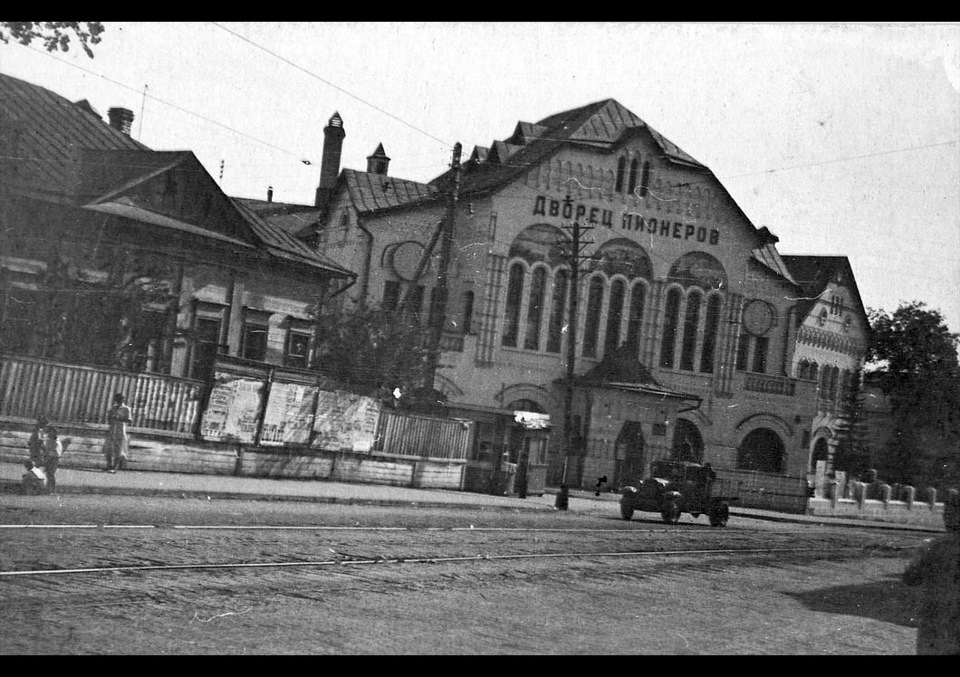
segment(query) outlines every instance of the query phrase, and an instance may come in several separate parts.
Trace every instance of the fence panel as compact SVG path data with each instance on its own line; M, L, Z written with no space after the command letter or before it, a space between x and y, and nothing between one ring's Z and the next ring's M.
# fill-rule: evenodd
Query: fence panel
M809 495L808 485L805 477L795 477L749 470L727 469L716 469L717 478L725 494L738 496L738 501L733 505L752 508L778 510L799 513L805 512Z
M377 428L376 442L373 450L394 454L455 460L467 459L470 443L473 423L465 420L432 418L381 410Z
M163 431L189 434L193 432L199 415L199 404L204 386L201 382L154 374L126 372L102 368L58 363L22 357L0 356L0 415L30 419L42 414L52 421L62 424L81 423L105 424L114 393L122 393L133 414L132 428L150 431Z

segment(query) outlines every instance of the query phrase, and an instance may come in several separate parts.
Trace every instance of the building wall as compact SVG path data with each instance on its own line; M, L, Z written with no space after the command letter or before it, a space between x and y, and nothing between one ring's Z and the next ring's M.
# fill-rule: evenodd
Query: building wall
M616 344L629 338L629 290L641 284L646 301L635 354L662 386L701 398L700 408L679 415L698 430L703 442L703 458L720 467L737 467L739 449L752 432L765 429L779 439L783 454L779 472L801 475L809 459L802 432L810 429L815 411L815 387L791 377L795 343L798 288L752 259L751 251L766 244L714 178L706 171L667 164L649 138L639 135L621 153L567 148L490 195L462 195L456 216L447 328L453 334L460 300L473 291L474 309L470 331L462 336L462 349L443 352L438 385L457 408L507 409L512 401L532 401L551 414L554 427L550 449L555 466L559 461L563 395L555 382L564 376L568 334L565 330L557 350L546 350L555 280L565 265L551 248L551 239L561 240L574 219L592 229L584 233L588 255L606 247L628 257L599 271L583 271L578 294L580 312L576 373L584 374L602 360L613 284L626 289ZM610 442L624 421L637 418L650 428L661 412L627 412L624 405L611 423L593 422L583 466L583 481L592 474L611 474ZM750 351L745 369L736 368L743 308L756 299L753 307L771 310L771 325L765 333L767 360L758 373ZM409 210L388 227L378 228L373 262L381 261L386 247L412 237L425 244L439 214ZM651 163L646 189L627 196L614 190L619 156ZM519 321L516 345L504 345L511 267L522 267L524 284L517 314ZM672 289L680 292L673 367L661 366L665 311ZM535 274L544 276L538 347L526 347L525 339L531 305L530 286ZM680 368L687 306L694 297L701 299L690 368ZM602 281L603 299L599 314L588 314L591 277ZM713 364L702 371L705 335L713 334ZM375 300L387 272L378 270L372 275L369 296ZM707 309L713 298L719 303L713 332L707 330ZM583 397L574 405L581 424L591 419ZM584 345L595 326L596 351L584 356ZM671 447L676 423L669 416L664 448ZM633 264L645 259L646 271L639 275ZM713 262L719 262L722 272L712 271Z

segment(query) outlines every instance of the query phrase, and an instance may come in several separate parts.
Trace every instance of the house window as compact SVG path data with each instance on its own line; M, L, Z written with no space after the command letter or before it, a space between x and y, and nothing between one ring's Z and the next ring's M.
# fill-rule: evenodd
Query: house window
M606 354L617 348L619 342L620 332L620 328L623 312L623 307L625 299L625 284L619 280L615 280L611 287L611 290L606 329L604 350Z
M769 345L769 338L765 337L754 337L754 343L753 366L751 371L758 373L766 373L767 356Z
M197 302L194 310L193 342L191 352L190 377L199 380L206 380L211 376L216 355L224 351L221 341L224 311L223 306L201 302Z
M388 280L384 284L384 292L382 306L384 310L391 311L397 310L399 304L400 288L400 281Z
M623 191L626 166L626 157L620 157L618 161L616 179L615 192L620 193Z
M744 371L747 369L750 346L750 336L745 333L741 333L737 350L736 363L736 369L740 371Z
M650 175L650 164L648 160L643 163L640 187L640 197L644 197L647 195Z
M549 324L546 351L554 353L559 353L561 349L563 323L569 277L569 273L565 270L560 270L555 274L552 298L552 306Z
M699 293L691 293L687 301L684 325L684 332L682 341L680 363L680 369L685 370L693 370L700 313L701 297Z
M284 357L283 362L284 366L299 368L308 368L309 349L311 337L309 333L301 330L290 329L287 334L284 352Z
M630 310L628 319L627 338L627 344L638 348L645 303L645 287L641 284L635 284L632 292Z
M527 312L527 318L524 348L534 350L539 350L540 330L546 283L546 269L538 266L533 273Z
M473 291L467 291L462 294L461 299L462 315L461 328L463 333L467 334L471 333L472 327L472 319L475 295Z
M599 334L600 318L602 309L604 289L604 283L602 278L594 277L590 283L588 296L582 354L591 357L596 357Z
M267 352L267 339L269 327L267 319L268 315L254 311L247 311L244 317L241 340L241 357L248 360L265 361Z
M668 292L666 302L661 348L660 366L664 368L673 368L674 364L675 346L676 337L679 319L679 309L681 296L679 289L673 288Z
M501 342L504 347L516 347L517 345L524 280L524 266L520 263L515 263L510 269L507 292L504 326Z
M627 193L633 194L636 188L637 183L638 167L639 163L637 159L634 159L631 161L630 168L628 186Z
M719 324L721 300L720 296L712 295L709 299L707 306L706 319L700 367L700 372L705 373L713 373L714 369L714 361Z

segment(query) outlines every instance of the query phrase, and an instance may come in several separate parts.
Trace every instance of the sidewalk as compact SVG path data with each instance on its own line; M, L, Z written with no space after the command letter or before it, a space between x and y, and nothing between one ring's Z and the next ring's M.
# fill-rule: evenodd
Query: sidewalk
M123 471L113 474L94 470L61 468L57 473L58 494L130 495L181 498L303 501L304 502L366 505L518 510L555 511L556 489L548 489L544 495L523 498L438 489L434 490L382 485L325 481L242 477L215 475L134 471ZM801 515L731 506L731 516L815 525L836 525L935 532L936 530L861 520ZM619 494L605 492L598 496L588 491L570 490L568 513L606 514L619 518ZM0 461L0 495L19 494L24 467L18 464Z

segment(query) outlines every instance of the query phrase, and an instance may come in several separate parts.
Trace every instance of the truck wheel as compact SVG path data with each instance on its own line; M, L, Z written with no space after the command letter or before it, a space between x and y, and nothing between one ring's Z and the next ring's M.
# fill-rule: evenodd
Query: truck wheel
M709 515L710 525L713 527L724 527L727 525L729 517L729 510L727 502L721 502L713 507Z
M623 519L628 521L632 518L634 511L636 491L629 488L624 491L620 501L620 512Z
M672 498L666 500L662 506L661 511L661 515L664 522L668 524L678 524L681 515L681 511L677 500Z

